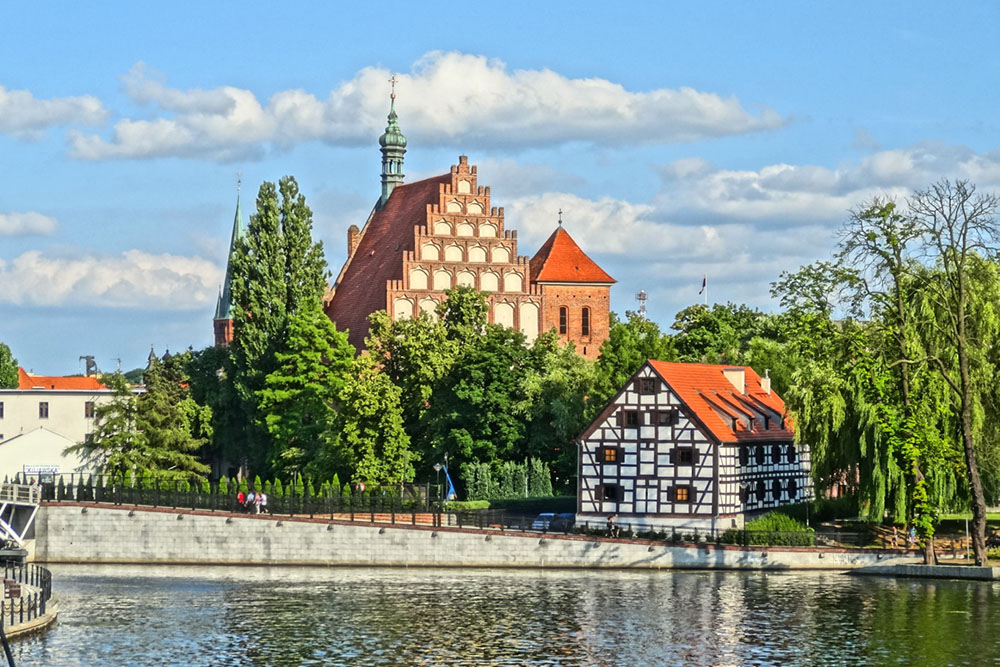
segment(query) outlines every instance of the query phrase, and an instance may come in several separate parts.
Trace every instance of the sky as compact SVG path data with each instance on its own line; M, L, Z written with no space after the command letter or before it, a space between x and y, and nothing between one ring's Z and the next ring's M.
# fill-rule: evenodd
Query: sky
M5 7L0 53L0 336L25 368L44 374L82 373L81 355L93 355L102 370L143 366L149 351L200 349L212 344L212 317L224 271L237 194L237 173L242 173L243 212L250 216L259 184L293 174L314 213L314 232L335 275L346 258L346 228L363 223L380 192L378 138L386 124L390 75L398 77L396 109L409 146L404 161L407 182L442 173L466 154L519 238L519 253L531 257L555 227L560 208L567 231L614 279L612 310L636 310L636 292L648 292L648 316L668 330L678 311L703 299L698 290L707 275L709 301L775 310L768 286L784 272L830 255L850 210L879 194L900 199L943 178L970 180L985 191L1000 189L1000 50L995 47L1000 4L927 2L755 3L414 3L315 2L17 3Z

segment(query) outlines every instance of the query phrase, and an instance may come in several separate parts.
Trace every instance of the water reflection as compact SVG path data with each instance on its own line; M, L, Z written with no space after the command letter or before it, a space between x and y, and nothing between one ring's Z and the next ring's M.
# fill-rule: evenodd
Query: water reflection
M1000 587L994 584L858 578L829 573L740 573L499 570L125 567L103 566L53 567L61 622L52 632L14 645L19 665L178 665L459 664L765 664L994 664L1000 654Z

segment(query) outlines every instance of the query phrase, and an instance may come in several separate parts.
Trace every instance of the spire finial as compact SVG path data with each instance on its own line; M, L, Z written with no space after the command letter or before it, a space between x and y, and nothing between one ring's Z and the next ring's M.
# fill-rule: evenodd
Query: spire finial
M237 184L238 194L239 194L241 190L242 172L238 170L237 177Z
M394 74L389 80L391 87L391 93L390 97L392 101L396 98L395 91L395 86L398 81Z
M562 211L561 207L558 211L558 223L560 227L561 227L563 223L562 218Z

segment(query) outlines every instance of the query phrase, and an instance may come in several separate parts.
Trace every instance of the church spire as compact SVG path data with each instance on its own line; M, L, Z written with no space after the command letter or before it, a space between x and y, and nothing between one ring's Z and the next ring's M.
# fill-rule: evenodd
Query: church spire
M233 276L233 263L237 242L244 237L244 230L240 199L241 181L241 174L238 174L236 211L234 219L224 284L219 295L214 320L215 341L216 345L225 346L232 340L232 293L231 288Z
M403 182L404 175L402 171L403 163L403 156L406 151L407 140L400 130L397 121L397 115L394 108L396 77L394 76L389 80L392 87L390 99L390 111L387 117L388 123L385 131L379 139L382 155L382 167L381 176L382 194L377 208L383 208L388 200L394 188Z

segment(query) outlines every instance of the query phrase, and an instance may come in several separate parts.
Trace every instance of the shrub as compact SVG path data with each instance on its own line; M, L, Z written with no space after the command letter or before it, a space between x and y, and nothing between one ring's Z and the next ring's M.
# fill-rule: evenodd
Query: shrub
M743 544L745 539L751 545L791 546L814 546L814 531L795 519L782 512L773 511L767 513L760 517L746 523L743 530L732 529L725 532L721 537L721 542L729 544Z
M446 509L453 511L474 510L483 510L491 508L491 502L487 500L469 500L467 501L451 501L446 504Z

